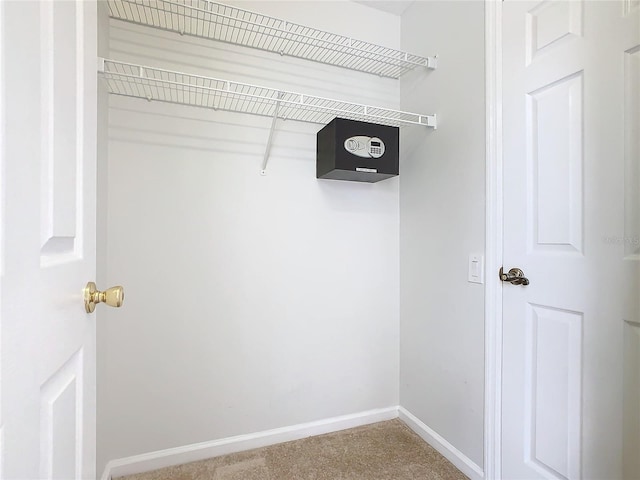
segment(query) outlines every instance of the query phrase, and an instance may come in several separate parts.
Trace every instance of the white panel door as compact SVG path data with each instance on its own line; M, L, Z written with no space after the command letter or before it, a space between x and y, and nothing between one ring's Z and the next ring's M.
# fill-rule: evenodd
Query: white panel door
M503 413L502 478L509 479L640 479L640 267L640 8L636 0L503 2L504 268L520 267L531 282L528 286L503 283Z
M1 253L1 294L2 466L1 479L95 479L95 317L85 314L82 293L85 283L95 278L96 120L96 6L94 2L79 0L62 1L3 1L1 21L2 37L0 53L2 60L0 100L3 127L0 157L2 168Z

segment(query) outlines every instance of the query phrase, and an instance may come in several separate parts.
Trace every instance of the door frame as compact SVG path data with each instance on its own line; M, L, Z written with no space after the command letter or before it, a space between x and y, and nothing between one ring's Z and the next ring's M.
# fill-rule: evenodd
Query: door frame
M2 357L2 327L3 323L2 310L2 287L5 268L5 243L4 236L6 231L5 222L5 197L6 193L5 176L5 165L6 161L5 146L5 72L4 62L5 54L4 28L5 16L4 11L5 7L4 2L0 1L0 360ZM2 371L0 371L0 478L4 478L4 420L2 412Z
M503 251L503 208L502 93L502 0L485 0L485 55L486 117L486 161L485 246L485 325L484 436L484 480L501 478L502 454L502 370L503 348L502 342L503 316L502 306L503 296L502 282L498 279L497 272L502 265Z

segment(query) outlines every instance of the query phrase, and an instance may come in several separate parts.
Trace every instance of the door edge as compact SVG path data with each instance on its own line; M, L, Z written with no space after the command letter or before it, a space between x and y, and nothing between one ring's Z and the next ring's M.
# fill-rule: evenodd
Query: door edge
M485 322L484 443L484 479L501 479L502 451L501 429L502 376L502 286L496 273L502 264L503 248L503 201L502 148L502 0L485 0L485 46L486 98L486 161L485 261Z

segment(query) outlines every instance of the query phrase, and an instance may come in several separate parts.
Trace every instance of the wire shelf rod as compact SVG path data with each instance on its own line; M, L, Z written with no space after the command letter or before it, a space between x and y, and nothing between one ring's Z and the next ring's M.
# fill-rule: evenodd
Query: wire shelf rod
M419 125L436 128L436 116L396 110L286 91L243 83L104 59L99 59L100 71L107 84L110 93L159 101L217 109L228 110L260 115L273 116L277 105L278 118L316 123L327 123L337 116L394 126Z

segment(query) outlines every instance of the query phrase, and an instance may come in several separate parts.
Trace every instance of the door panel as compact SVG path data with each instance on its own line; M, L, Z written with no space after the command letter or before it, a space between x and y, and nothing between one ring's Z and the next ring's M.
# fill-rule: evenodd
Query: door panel
M625 96L624 100L625 110L625 224L624 244L625 256L631 260L637 260L640 255L640 45L626 51L624 55Z
M41 441L40 462L40 478L65 479L81 478L82 462L83 431L81 427L83 423L82 395L84 383L82 375L83 361L82 351L78 351L42 385L40 392L40 437Z
M503 479L640 478L636 457L640 447L638 404L640 346L637 340L639 270L636 240L640 242L638 158L638 90L637 48L640 41L640 9L631 1L504 1L503 5L504 268L519 267L530 280L529 286L503 285Z
M582 212L583 208L582 189L582 94L583 72L580 71L527 94L527 157L529 165L528 179L529 218L528 232L530 251L563 253L582 253Z
M526 461L548 474L552 478L575 478L580 469L579 459L581 410L580 405L581 388L582 322L582 313L566 311L537 305L528 305L527 317L525 382L525 443Z
M527 65L531 64L533 60L574 36L582 36L582 3L577 2L542 2L527 12L526 21L526 33L527 49L526 53Z
M78 217L82 178L78 173L82 158L82 94L77 76L82 70L83 45L80 41L82 33L82 6L73 1L48 1L41 4L41 96L42 188L41 233L42 239L41 264L46 265L75 260L82 255L79 236L82 223Z
M624 397L624 413L625 417L624 430L624 449L623 453L624 465L623 478L633 479L640 478L640 458L637 447L640 443L640 323L626 322L624 334L625 338L624 355L625 368L624 377L625 390Z
M4 15L2 19L5 91L4 109L5 133L2 153L6 161L3 179L5 262L0 295L1 315L2 412L4 441L3 479L95 479L95 318L84 311L82 290L87 281L95 279L96 119L96 4L90 1L46 1L2 2Z

